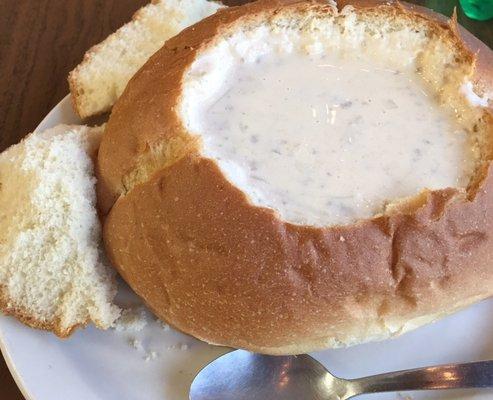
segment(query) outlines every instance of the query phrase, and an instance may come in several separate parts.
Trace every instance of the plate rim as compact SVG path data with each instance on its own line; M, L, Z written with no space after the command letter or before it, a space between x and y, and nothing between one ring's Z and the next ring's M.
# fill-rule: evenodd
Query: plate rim
M25 400L36 400L34 396L30 393L25 384L22 376L15 365L10 353L9 348L5 340L4 335L0 328L0 353L3 357L10 373L14 381Z

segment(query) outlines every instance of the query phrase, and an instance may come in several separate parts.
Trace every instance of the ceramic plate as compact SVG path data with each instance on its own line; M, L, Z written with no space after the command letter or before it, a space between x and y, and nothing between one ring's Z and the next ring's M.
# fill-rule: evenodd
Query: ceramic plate
M210 346L172 330L166 330L150 315L147 324L140 332L120 331L100 331L92 327L77 331L70 339L62 340L51 334L27 328L10 317L0 316L0 348L15 379L27 400L187 400L189 386L194 376L203 365L228 350L224 348ZM329 350L312 354L338 376L351 378L395 370L444 363L473 361L493 358L493 299L481 303L429 326L424 327L393 340L356 346L348 349ZM363 399L393 400L409 398L414 399L492 399L493 391L463 391L379 394L359 397ZM72 111L68 96L41 123L37 130L45 129L61 123L81 123ZM121 283L118 297L121 302L128 304L138 304L138 300L125 285Z

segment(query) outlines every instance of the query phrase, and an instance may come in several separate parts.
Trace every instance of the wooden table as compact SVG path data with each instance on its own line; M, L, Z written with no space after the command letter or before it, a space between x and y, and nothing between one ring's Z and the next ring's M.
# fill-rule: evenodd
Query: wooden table
M17 142L27 133L33 130L41 120L68 92L66 77L69 71L79 63L86 49L100 41L130 18L134 11L149 1L147 0L0 0L0 151ZM0 399L5 400L22 400L22 397L0 355ZM459 12L459 22L493 48L493 21L482 23L467 19L463 14ZM436 0L432 1L416 0L415 3L423 4L428 3L449 15L458 1ZM229 4L238 3L242 0L228 0Z

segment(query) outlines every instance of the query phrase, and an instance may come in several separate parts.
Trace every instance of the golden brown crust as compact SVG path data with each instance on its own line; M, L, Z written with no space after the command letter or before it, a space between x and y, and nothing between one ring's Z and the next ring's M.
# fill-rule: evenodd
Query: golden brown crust
M493 229L492 190L485 190L470 204L465 205L450 191L430 193L426 206L414 215L400 215L379 218L352 226L324 229L308 228L282 223L269 210L252 207L241 192L225 185L223 176L214 163L203 159L186 157L169 169L161 171L147 184L135 188L111 212L105 227L106 244L110 257L137 293L143 297L157 315L182 330L206 341L271 353L302 352L338 343L324 343L324 337L338 338L342 342L350 335L355 343L377 334L382 327L371 325L395 320L396 325L403 320L460 308L468 304L472 293L487 295L493 291L491 264L492 244L486 233ZM492 178L484 189L492 189Z
M67 338L77 329L86 326L89 321L83 324L79 324L72 326L69 328L62 328L60 321L58 319L54 320L42 320L35 317L33 313L18 306L11 304L11 300L9 296L0 285L0 310L2 314L14 317L24 324L32 328L53 332L57 336L61 338Z
M228 29L243 18L264 18L280 9L305 10L312 7L331 12L326 2L278 1L260 2L220 12L170 40L133 79L113 111L99 152L99 200L104 213L109 212L104 227L104 238L109 257L124 278L158 316L181 330L209 342L274 354L298 353L396 335L466 306L493 293L493 176L491 165L468 200L459 190L449 189L422 194L419 208L402 206L392 213L346 226L320 228L297 226L282 221L272 210L253 206L242 192L227 181L215 162L201 157L193 146L164 168L155 168L140 176L132 173L153 158L149 154L163 155L156 148L174 138L187 136L176 113L183 73L200 50L210 45L219 30ZM450 28L439 23L435 28L461 46ZM393 12L411 14L398 6L385 6ZM123 184L129 176L138 177L127 188ZM464 57L470 59L470 53L464 49Z

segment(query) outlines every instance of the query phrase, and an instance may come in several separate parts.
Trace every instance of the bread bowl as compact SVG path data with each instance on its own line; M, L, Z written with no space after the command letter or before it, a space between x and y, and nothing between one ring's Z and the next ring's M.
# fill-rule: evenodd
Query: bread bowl
M435 16L395 3L354 1L344 9L326 1L262 1L221 11L170 39L133 78L115 106L103 136L98 158L98 202L105 220L103 238L110 259L121 275L159 317L181 330L207 342L272 354L295 354L323 348L344 346L396 336L490 296L493 290L493 186L491 166L493 122L488 94L493 90L491 51L475 39L461 40L455 22L443 23ZM324 180L317 175L331 159L316 150L329 148L316 125L318 115L325 110L324 126L335 126L345 111L358 110L374 98L376 104L363 117L363 127L348 133L349 122L329 132L345 140L358 133L374 150L355 158L353 148L344 153L347 167L337 170L340 180ZM346 99L324 102L331 93L323 93L322 108L309 106L324 85L318 84L322 66L336 71L329 82L335 88L339 78L351 87L352 106L344 107ZM263 104L254 114L244 111L260 137L242 136L241 112L221 112L220 109ZM328 203L339 189L358 194L325 212ZM300 152L294 151L298 128L309 120ZM262 79L272 80L280 76L281 85L262 93ZM288 89L297 93L289 99L291 112L278 105ZM278 155L269 140L283 141L288 130L291 135ZM420 113L414 116L398 109L404 105ZM315 195L323 198L313 210L308 210ZM273 120L284 124L282 129L268 128ZM343 145L332 147L337 158L342 154ZM257 142L268 143L264 150L253 150ZM258 90L253 95L244 84L246 80ZM411 135L427 145L418 148ZM300 78L300 66L311 73ZM253 174L266 165L259 180ZM298 95L308 89L315 92L306 97ZM314 183L303 182L303 177L317 178ZM306 187L311 197L299 195ZM426 174L413 180L416 171ZM263 112L271 105L276 112Z

